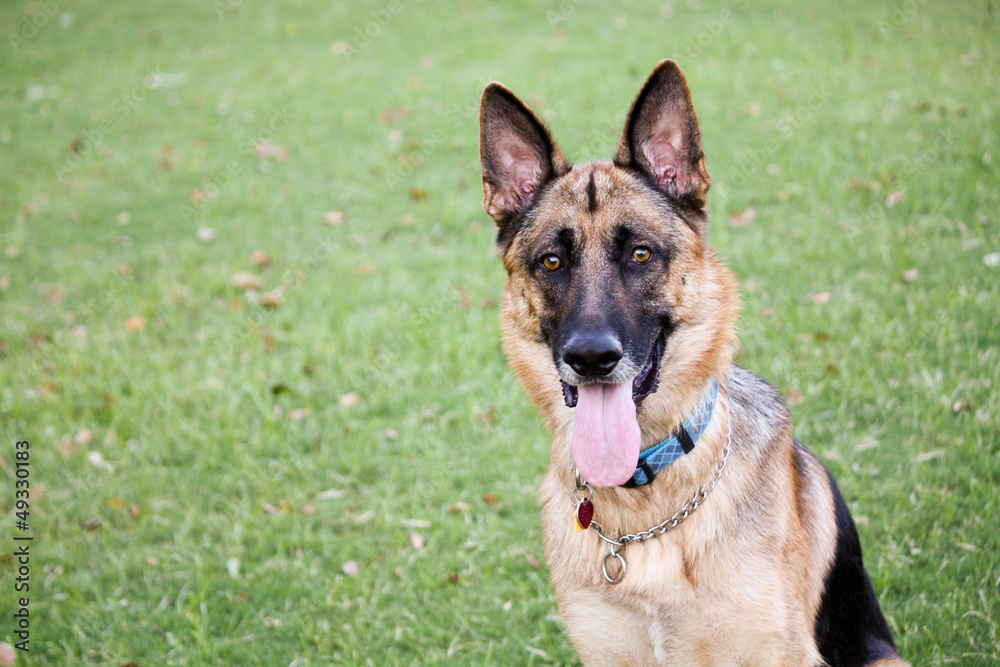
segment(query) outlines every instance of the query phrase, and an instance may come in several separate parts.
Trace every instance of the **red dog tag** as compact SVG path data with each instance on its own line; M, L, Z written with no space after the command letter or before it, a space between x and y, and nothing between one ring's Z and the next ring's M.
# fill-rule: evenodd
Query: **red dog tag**
M591 524L594 512L593 503L587 499L583 499L577 505L575 515L576 528L577 532L588 529Z

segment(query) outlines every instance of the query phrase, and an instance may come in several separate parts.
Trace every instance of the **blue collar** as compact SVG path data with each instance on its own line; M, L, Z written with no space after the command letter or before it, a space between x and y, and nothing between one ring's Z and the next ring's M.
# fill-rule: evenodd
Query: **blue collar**
M621 486L631 488L647 484L653 480L656 474L677 460L683 455L689 453L710 422L715 407L719 389L719 383L713 378L708 391L689 418L678 428L677 432L658 444L641 452L635 472L629 481Z

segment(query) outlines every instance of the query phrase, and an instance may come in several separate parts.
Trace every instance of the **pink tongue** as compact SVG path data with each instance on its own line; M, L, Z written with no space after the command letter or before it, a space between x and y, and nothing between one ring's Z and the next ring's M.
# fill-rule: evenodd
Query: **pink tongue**
M619 486L629 480L635 471L641 447L641 437L634 403L632 399L632 383L628 381L620 384L597 384L579 385L575 424L571 438L571 451L577 468L582 478L595 487Z

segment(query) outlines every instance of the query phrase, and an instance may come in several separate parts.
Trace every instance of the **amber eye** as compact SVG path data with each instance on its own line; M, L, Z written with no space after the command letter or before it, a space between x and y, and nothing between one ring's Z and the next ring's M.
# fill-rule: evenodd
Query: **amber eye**
M647 247L639 246L632 250L632 257L637 263L644 264L651 258L652 252Z
M543 257L542 264L545 269L549 271L555 271L562 267L560 256L554 254L550 254Z

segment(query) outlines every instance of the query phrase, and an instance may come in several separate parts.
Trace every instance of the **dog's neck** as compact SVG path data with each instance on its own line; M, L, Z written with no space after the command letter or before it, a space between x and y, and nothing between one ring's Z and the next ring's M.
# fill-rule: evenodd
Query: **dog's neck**
M651 447L645 449L641 452L636 470L631 479L623 487L632 488L650 483L658 473L676 461L682 456L692 451L711 420L714 413L719 391L719 382L713 378L709 381L707 389L693 410L684 422L677 427L673 434Z

